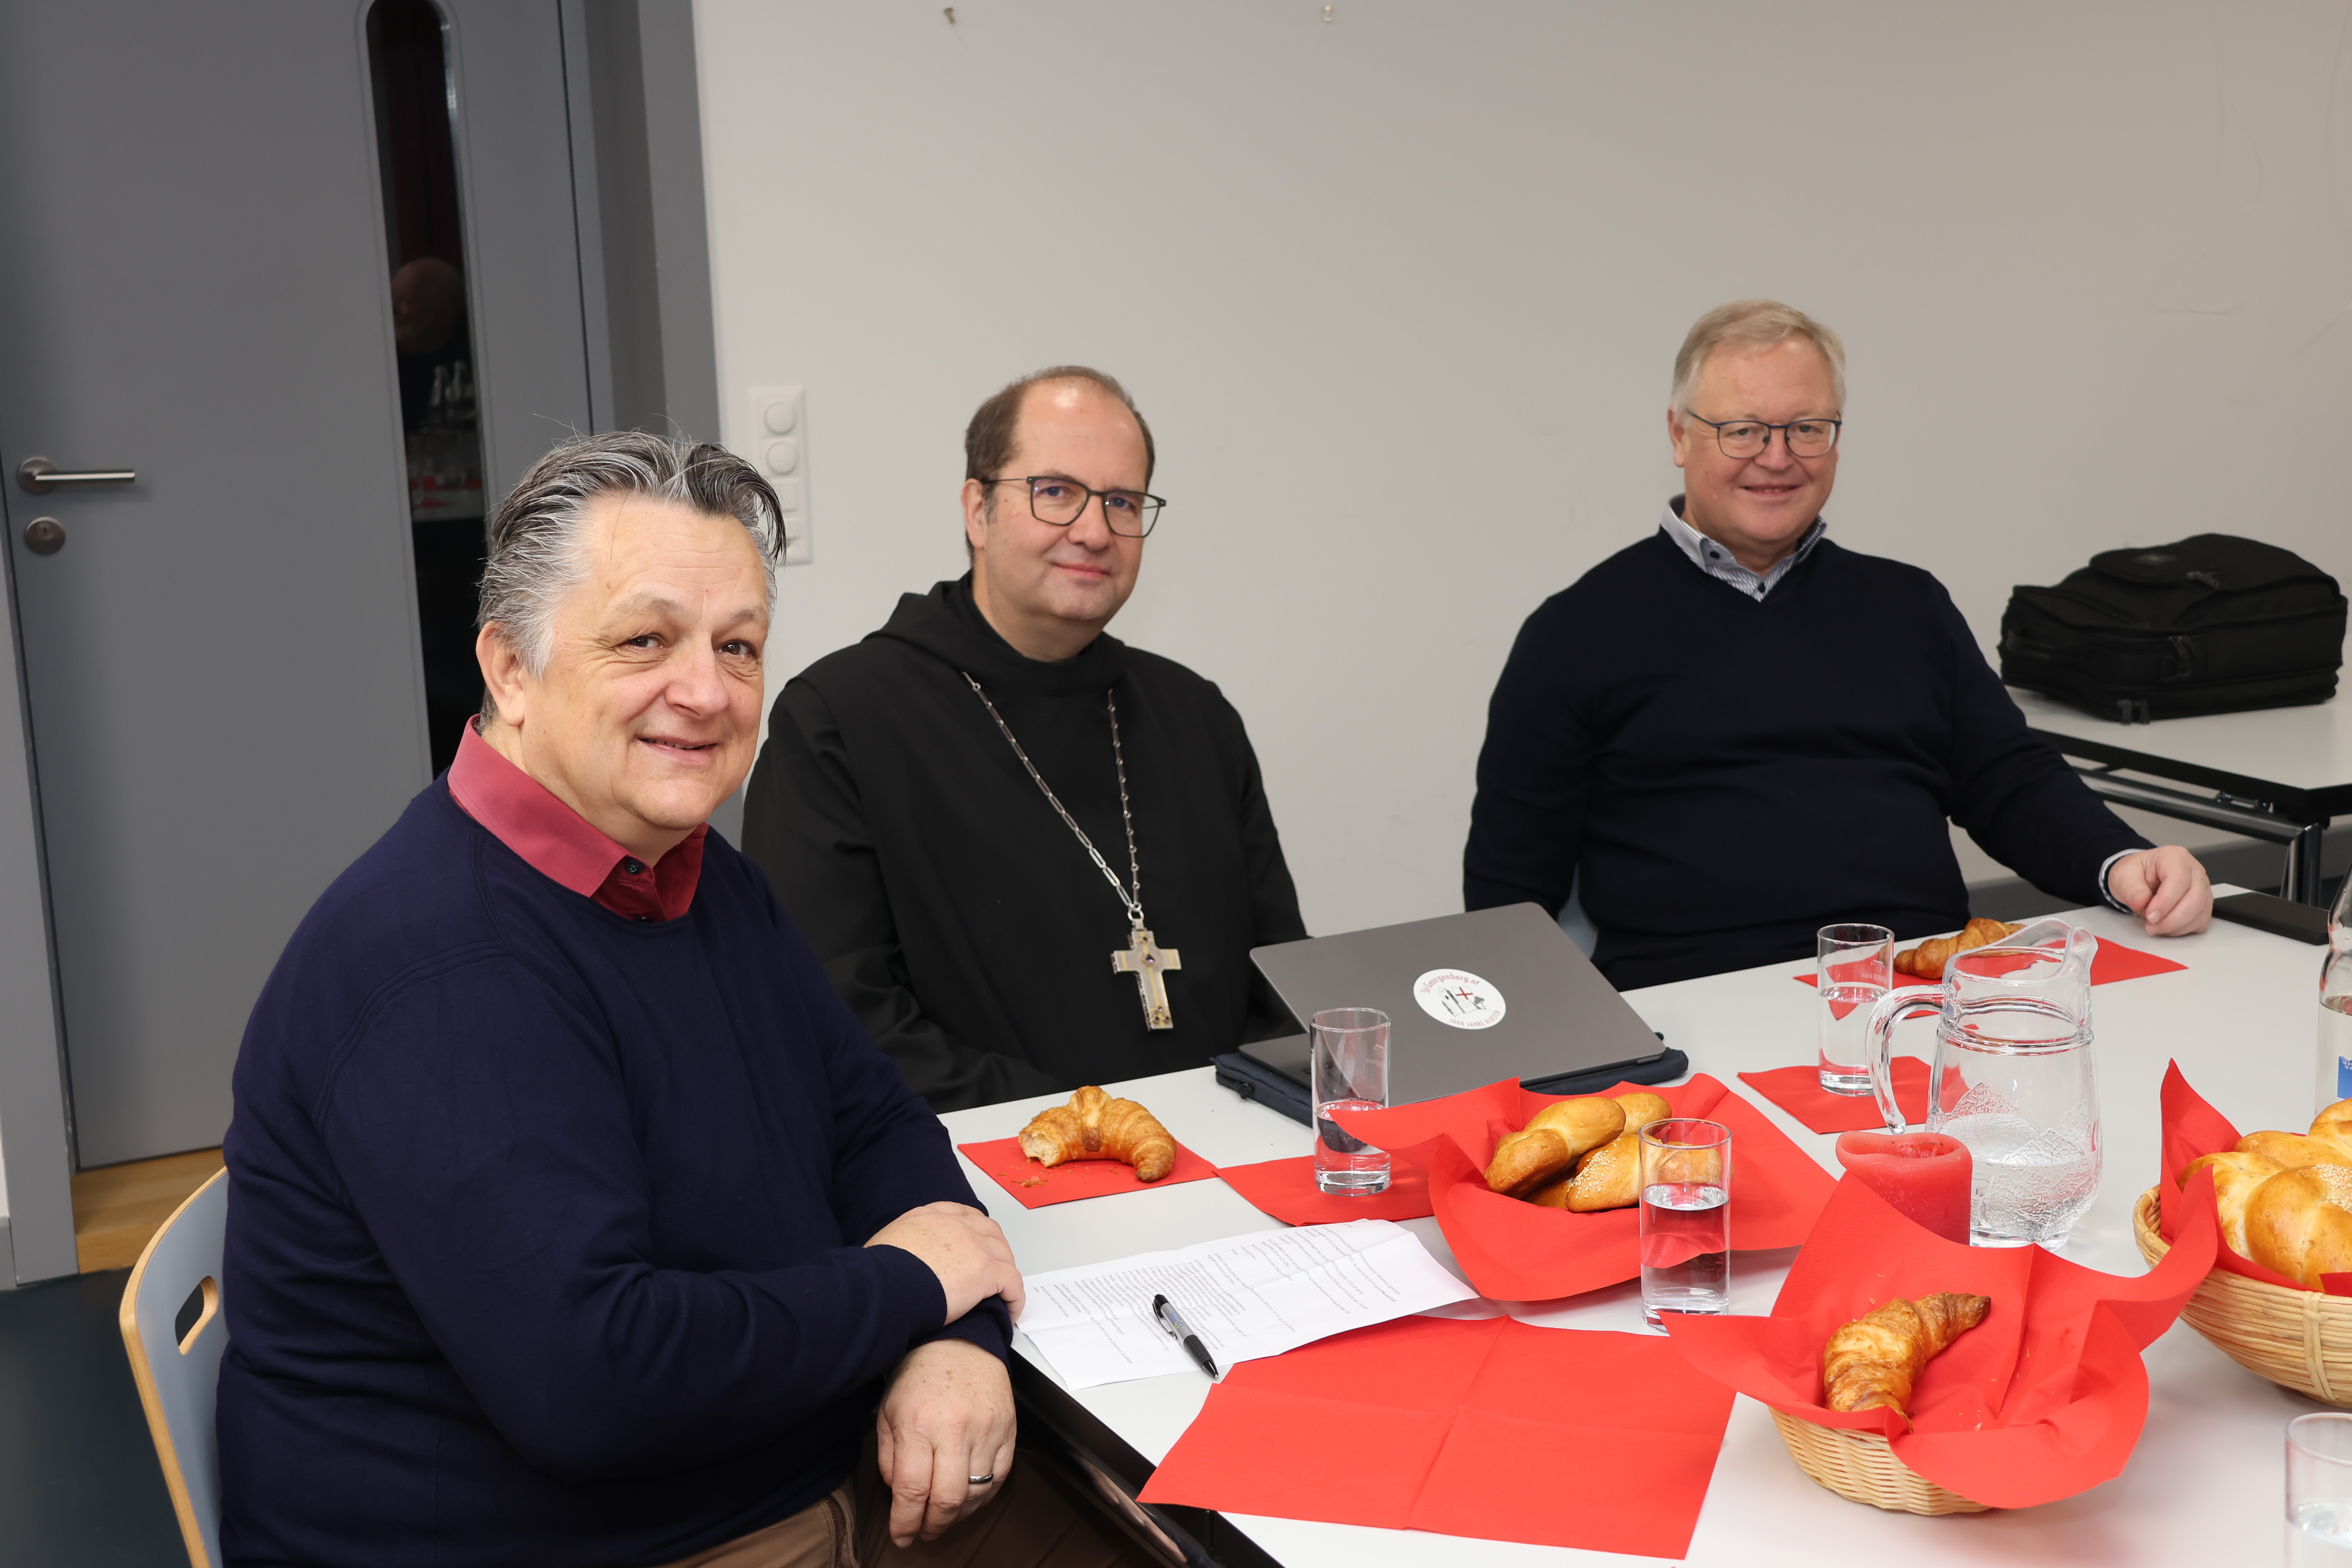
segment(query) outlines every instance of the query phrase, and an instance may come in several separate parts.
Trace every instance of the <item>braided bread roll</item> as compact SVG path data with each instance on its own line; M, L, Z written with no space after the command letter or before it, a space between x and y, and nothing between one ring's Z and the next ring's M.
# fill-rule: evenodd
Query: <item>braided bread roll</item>
M1979 917L1970 920L1956 936L1930 941L1895 954L1892 966L1901 973L1931 982L1940 982L1947 961L1958 952L1993 944L2023 929L2024 922L2005 922Z
M1651 1092L1634 1091L1613 1098L1624 1111L1625 1131L1580 1157L1570 1174L1539 1187L1528 1194L1528 1201L1540 1205L1585 1214L1629 1206L1639 1201L1641 1185L1640 1129L1674 1114L1664 1099Z
M1579 1157L1621 1135L1626 1124L1625 1108L1612 1100L1595 1096L1564 1100L1543 1108L1523 1129L1500 1140L1485 1175L1491 1192L1521 1197L1572 1170Z
M2324 1289L2323 1275L2352 1271L2352 1166L2332 1163L2281 1171L2263 1179L2243 1200L2245 1257L2313 1290Z
M1964 1332L1981 1322L1990 1306L1989 1297L1940 1292L1915 1301L1896 1297L1834 1332L1824 1346L1822 1370L1827 1408L1839 1412L1890 1407L1908 1422L1911 1393L1926 1363Z
M1166 1176L1173 1168L1176 1153L1174 1140L1156 1117L1136 1100L1112 1098L1097 1085L1077 1089L1067 1103L1038 1112L1018 1135L1022 1152L1049 1168L1071 1160L1109 1159L1133 1165L1139 1180L1148 1184Z
M2181 1173L2179 1184L2184 1190L2199 1170L2208 1168L2213 1170L2216 1205L2222 1236L2228 1246L2241 1257L2251 1258L2245 1226L2245 1205L2255 1189L2284 1167L2261 1154L2240 1151L2206 1154L2192 1161Z

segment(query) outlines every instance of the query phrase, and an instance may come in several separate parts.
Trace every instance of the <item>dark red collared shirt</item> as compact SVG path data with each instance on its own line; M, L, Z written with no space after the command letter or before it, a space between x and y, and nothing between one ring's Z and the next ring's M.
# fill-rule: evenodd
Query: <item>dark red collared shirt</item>
M630 920L648 923L677 919L689 910L698 882L708 824L702 825L653 866L646 865L484 741L469 720L446 780L454 802L532 868L561 885Z

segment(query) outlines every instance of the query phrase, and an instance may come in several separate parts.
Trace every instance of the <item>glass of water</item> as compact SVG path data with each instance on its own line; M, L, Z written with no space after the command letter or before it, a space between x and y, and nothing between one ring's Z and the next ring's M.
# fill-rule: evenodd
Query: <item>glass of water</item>
M1826 1092L1861 1097L1873 1092L1870 1061L1869 1020L1874 1005L1894 986L1894 934L1888 928L1865 922L1825 925L1817 931L1818 1065L1820 1087Z
M2339 1568L2352 1562L2352 1413L2326 1412L2299 1415L2287 1425L2285 1448L2285 1563L2288 1568Z
M1388 1068L1389 1016L1376 1008L1343 1007L1315 1012L1310 1026L1311 1088L1315 1130L1314 1167L1318 1190L1338 1195L1371 1195L1384 1191L1391 1180L1390 1155L1344 1131L1334 1118L1339 1111L1384 1110L1389 1104Z
M1662 1311L1722 1314L1728 1311L1728 1196L1731 1175L1731 1131L1720 1122L1677 1117L1648 1123L1637 1134L1641 1159L1640 1253L1643 1321L1658 1329Z

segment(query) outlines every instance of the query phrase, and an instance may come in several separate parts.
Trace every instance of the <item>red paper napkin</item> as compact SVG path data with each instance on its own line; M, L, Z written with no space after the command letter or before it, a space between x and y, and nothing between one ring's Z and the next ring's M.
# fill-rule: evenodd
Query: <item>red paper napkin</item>
M1391 1183L1383 1192L1368 1197L1337 1196L1321 1193L1315 1184L1312 1154L1223 1168L1217 1173L1243 1197L1263 1212L1293 1226L1342 1223L1361 1217L1397 1221L1427 1216L1433 1214L1425 1173L1417 1167L1392 1159Z
M1996 1509L2029 1507L2074 1495L2121 1473L2146 1418L2149 1386L2139 1352L2168 1327L2210 1268L2217 1237L2210 1201L2163 1262L2137 1279L2104 1275L2036 1247L1978 1248L1943 1239L1905 1217L1863 1183L1842 1181L1767 1317L1668 1317L1667 1332L1695 1368L1784 1413L1827 1426L1878 1432L1920 1476ZM1986 1295L1992 1302L1984 1321L1928 1363L1914 1391L1911 1427L1889 1409L1835 1414L1822 1405L1821 1353L1832 1332L1896 1295L1913 1299L1941 1290Z
M1666 1342L1650 1335L1538 1328L1505 1318L1475 1321L1409 1317L1234 1367L1139 1494L1148 1502L1668 1558L1685 1553L1716 1462L1732 1403L1730 1391L1691 1369Z
M2092 969L2091 984L2097 985L2185 969L2186 964L2099 937ZM1936 984L1898 973L1895 978L1901 986ZM1810 971L1791 977L1809 985L1818 985L1817 974Z
M1069 1162L1049 1169L1021 1152L1017 1136L956 1145L974 1163L1026 1208L1032 1209L1068 1201L1173 1185L1216 1176L1219 1170L1179 1142L1176 1146L1176 1163L1170 1173L1154 1183L1141 1183L1132 1167L1121 1162L1097 1159Z
M1820 1088L1818 1067L1802 1065L1759 1072L1741 1072L1738 1077L1815 1133L1885 1130L1874 1093L1859 1096L1833 1094ZM1928 1074L1927 1062L1914 1057L1897 1057L1892 1060L1892 1075L1898 1105L1908 1124L1919 1124L1926 1120Z
M1499 1140L1560 1097L1539 1094L1507 1079L1480 1089L1408 1106L1339 1115L1342 1128L1426 1172L1433 1212L1470 1281L1482 1294L1498 1300L1548 1300L1613 1284L1638 1276L1638 1214L1633 1207L1580 1215L1492 1194L1482 1174ZM1608 1093L1643 1089L1664 1098L1676 1116L1715 1119L1733 1129L1733 1173L1728 1219L1734 1250L1794 1246L1803 1240L1834 1184L1831 1177L1751 1104L1711 1077L1701 1073L1684 1085L1663 1087L1621 1083Z
M2158 1173L2159 1234L2171 1241L2189 1206L2201 1207L2209 1217L2219 1217L2210 1198L2196 1205L2179 1184L2179 1173L2197 1156L2233 1150L2241 1137L2234 1126L2189 1086L2175 1062L2170 1062L2160 1089L2161 1169ZM2305 1286L2240 1255L2222 1238L2217 1241L2214 1266L2250 1279L2292 1289L2305 1289ZM2323 1274L2324 1294L2352 1297L2352 1274Z

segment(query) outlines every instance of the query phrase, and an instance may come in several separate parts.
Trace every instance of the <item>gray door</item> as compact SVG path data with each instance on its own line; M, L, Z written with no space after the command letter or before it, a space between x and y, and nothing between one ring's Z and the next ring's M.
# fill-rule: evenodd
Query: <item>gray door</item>
M272 0L215 7L80 0L0 9L0 466L79 1164L101 1164L217 1142L230 1117L229 1073L247 1012L286 939L318 893L391 823L427 774L383 227L360 5ZM545 394L547 353L493 341L481 367L487 415L501 369L530 413L585 421L576 272L554 347L576 395ZM65 469L133 468L136 481L26 493L16 469L35 456ZM484 22L478 64L530 58L531 37ZM537 63L553 90L555 184L567 193L560 52ZM511 479L532 437L499 418L492 480ZM537 12L545 47L561 49L552 0ZM499 308L477 290L478 321ZM466 184L489 183L477 156ZM497 213L469 200L468 223Z

